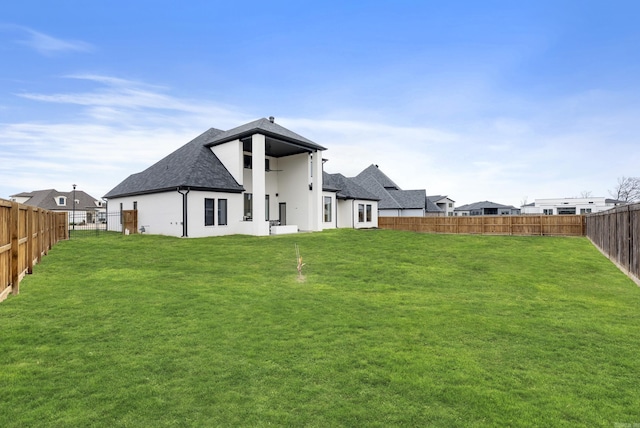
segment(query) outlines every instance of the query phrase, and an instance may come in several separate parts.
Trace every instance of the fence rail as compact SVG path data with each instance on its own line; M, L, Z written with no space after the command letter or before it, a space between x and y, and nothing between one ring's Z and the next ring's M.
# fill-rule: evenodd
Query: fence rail
M63 239L68 239L68 216L66 212L53 212L0 199L0 303L10 294L19 294L19 284L25 274L32 273L33 265L40 262L42 255L46 255L53 245Z
M520 216L467 216L445 217L378 217L378 228L400 230L428 233L475 234L506 235L585 236L585 215L522 215Z
M586 217L586 234L589 239L622 270L632 278L640 286L640 203L618 207L601 213L591 214Z

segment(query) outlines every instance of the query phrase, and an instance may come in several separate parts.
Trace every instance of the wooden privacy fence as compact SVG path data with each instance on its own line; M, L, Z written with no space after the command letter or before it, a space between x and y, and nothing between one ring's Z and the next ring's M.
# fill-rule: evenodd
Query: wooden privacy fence
M476 234L507 235L540 235L567 236L585 236L585 222L584 215L523 215L521 216L467 216L445 217L378 217L378 227L385 229L390 229L429 233Z
M26 273L32 273L33 265L40 262L42 255L46 255L51 247L62 239L68 239L68 216L66 212L53 212L0 199L0 302L5 299L11 293L15 295L19 293L19 283Z
M622 270L626 272L640 286L640 204L636 204L618 207L601 213L591 214L586 217L586 234L589 239Z

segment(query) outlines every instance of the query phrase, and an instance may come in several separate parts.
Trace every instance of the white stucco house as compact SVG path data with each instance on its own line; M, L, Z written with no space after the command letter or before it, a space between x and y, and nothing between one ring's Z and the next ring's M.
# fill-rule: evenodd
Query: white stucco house
M626 202L602 197L589 197L585 198L558 198L536 199L531 203L522 206L522 214L553 215L570 215L596 213L610 209L620 205L624 205Z
M139 227L147 233L184 237L198 237L243 234L261 236L302 231L318 231L339 227L377 227L377 216L367 216L367 205L377 212L377 198L367 193L350 191L337 179L325 186L323 174L323 157L324 147L275 123L274 117L257 120L226 131L212 128L142 172L129 176L105 195L109 215L126 210L137 210ZM109 225L111 230L117 230L122 225ZM360 217L359 210L363 204L364 215Z
M431 196L427 196L427 199L437 206L444 214L444 216L453 216L455 208L455 201L449 197L445 195L433 195Z
M335 194L336 206L334 222L336 227L341 228L370 228L377 227L378 221L378 198L374 195L366 190L351 179L339 173L333 174L329 174L325 172L323 176L323 181L325 205L324 214L325 228L329 228L327 214L332 212L326 205Z

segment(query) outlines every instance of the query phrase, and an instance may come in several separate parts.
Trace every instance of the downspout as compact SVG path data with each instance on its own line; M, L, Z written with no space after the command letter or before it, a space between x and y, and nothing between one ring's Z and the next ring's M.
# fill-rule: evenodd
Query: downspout
M182 224L183 228L183 232L182 237L188 237L188 224L187 220L188 216L187 201L187 196L191 189L187 188L185 193L181 192L180 186L179 188L178 186L177 190L182 196L182 203L183 219Z

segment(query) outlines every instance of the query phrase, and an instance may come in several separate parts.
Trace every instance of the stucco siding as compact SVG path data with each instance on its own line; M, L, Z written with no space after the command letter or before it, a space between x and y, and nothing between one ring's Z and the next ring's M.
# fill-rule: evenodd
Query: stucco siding
M278 166L281 171L277 173L277 178L279 194L278 203L286 203L287 224L292 225L297 225L300 230L309 230L309 191L310 178L309 155L305 153L278 159Z
M333 229L337 227L338 207L336 204L336 197L335 193L331 192L323 192L322 197L322 217L323 215L322 229ZM324 221L325 219L324 215L325 211L324 203L325 197L331 198L331 217L329 222Z
M243 185L243 159L242 144L238 139L233 141L218 145L211 148L212 151L218 158L240 185Z

